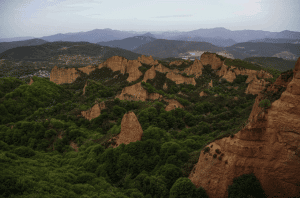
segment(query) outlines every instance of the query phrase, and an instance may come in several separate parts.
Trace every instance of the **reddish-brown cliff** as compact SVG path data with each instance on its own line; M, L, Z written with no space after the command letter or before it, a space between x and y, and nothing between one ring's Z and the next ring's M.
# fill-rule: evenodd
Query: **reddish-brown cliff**
M228 137L217 140L207 146L214 148L206 154L202 151L198 161L189 177L196 186L202 186L206 191L209 197L220 198L228 197L227 187L233 183L233 179L244 174L254 173L260 182L266 194L270 197L297 197L300 193L299 183L300 181L300 156L298 155L300 147L300 111L299 107L300 103L300 57L295 67L292 81L287 85L287 89L282 94L280 98L272 103L271 107L264 112L260 107L258 107L262 95L260 93L257 97L250 116L248 125L236 134L233 138ZM217 148L222 152L215 158L212 157ZM221 160L217 159L221 155Z

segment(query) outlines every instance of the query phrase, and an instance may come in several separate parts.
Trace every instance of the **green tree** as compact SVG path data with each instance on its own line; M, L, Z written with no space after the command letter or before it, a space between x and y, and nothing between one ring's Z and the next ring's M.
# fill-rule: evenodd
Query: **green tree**
M239 177L233 179L233 184L228 186L228 197L231 198L237 198L254 197L258 197L262 198L266 197L265 193L259 181L253 173L249 174L245 174Z
M157 171L157 175L161 175L165 177L166 181L166 185L168 190L171 189L171 188L175 182L179 177L182 177L182 173L180 169L176 166L172 164L166 164L166 165L159 167L161 168Z
M270 107L271 105L271 104L270 100L266 99L264 100L263 100L259 103L259 107L266 109Z
M185 177L180 177L182 178L178 178L170 190L170 198L188 198L195 197L196 192L196 188L194 184L191 181L191 180Z

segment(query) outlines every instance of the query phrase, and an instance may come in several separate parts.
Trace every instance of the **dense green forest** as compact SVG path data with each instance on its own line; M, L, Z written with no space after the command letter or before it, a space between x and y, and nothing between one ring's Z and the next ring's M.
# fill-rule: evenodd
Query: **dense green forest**
M114 72L107 68L96 69L88 75L82 72L75 82L68 84L57 85L47 78L33 77L34 84L28 86L29 78L21 80L14 77L0 78L0 169L4 171L0 176L0 196L5 197L82 197L159 198L208 197L203 187L196 188L187 177L198 160L200 152L205 152L208 144L217 139L230 136L236 133L246 124L254 103L256 95L245 94L247 76L240 75L231 83L220 79L210 65L205 65L202 76L196 79L196 85L186 84L177 84L166 77L164 73L156 72L156 78L142 82L142 86L150 93L156 92L167 98L174 98L185 107L165 112L165 108L168 103L164 101L134 101L113 99L125 87L142 81L143 75L137 80L130 83L126 81L128 74L122 74L118 71ZM142 140L126 145L122 144L115 149L110 146L115 143L108 140L120 133L123 114L130 111L134 112L143 130ZM259 182L254 175L246 175L236 179L232 185L228 187L229 197L260 197L263 193ZM107 108L101 111L101 115L89 121L80 115L81 111L91 108L95 103L104 101ZM268 108L273 101L277 100L285 89L281 88L279 92L275 93L263 91L265 98L261 106ZM139 69L143 74L152 66L144 64ZM70 145L71 141L77 144L80 152L75 152ZM176 69L182 69L192 64L187 61ZM202 97L198 96L201 91L207 92L208 96ZM290 71L285 72L286 80L292 76ZM88 80L88 85L84 96L82 90ZM213 80L213 87L208 89L208 83ZM162 64L171 68L175 68L160 60ZM167 83L168 90L163 89L163 84ZM238 86L237 90L228 86ZM186 96L178 94L181 90ZM57 137L61 133L62 139ZM112 77L118 74L118 78Z

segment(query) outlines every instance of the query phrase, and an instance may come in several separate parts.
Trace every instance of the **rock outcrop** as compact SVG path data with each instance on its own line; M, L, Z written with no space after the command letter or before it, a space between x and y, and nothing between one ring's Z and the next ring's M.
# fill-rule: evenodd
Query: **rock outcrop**
M166 83L164 83L163 88L165 90L167 90L168 87Z
M248 125L232 137L228 137L217 140L207 146L213 148L207 153L201 152L198 162L189 177L196 187L201 186L205 189L209 197L219 198L228 197L227 187L233 183L233 179L242 175L253 173L257 177L261 184L263 189L268 197L296 197L300 195L300 190L299 186L300 182L300 158L299 154L300 150L299 144L300 140L300 111L299 107L300 103L300 58L299 58L293 71L293 78L287 86L286 92L285 90L279 99L273 102L270 108L263 112L258 106L262 96L260 93L257 97L250 116ZM215 159L213 156L217 148L221 151Z
M202 92L201 91L199 95L201 96L199 97L205 96L209 96L203 91Z
M189 67L187 68L182 72L180 73L186 73L188 75L195 75L195 78L197 78L202 75L202 69L204 68L200 60L196 59L195 59L194 63Z
M143 55L140 57L138 57L137 61L138 61L145 64L151 65L155 65L159 64L157 60L154 61L154 60L151 55L148 57L147 57Z
M32 78L30 78L30 80L29 85L30 85L34 82Z
M196 85L196 82L194 78L185 77L180 74L177 74L172 71L170 72L168 72L166 76L168 78L173 81L175 81L176 84L183 84L183 83Z
M51 70L50 77L50 81L51 81L57 84L71 83L75 81L78 76L79 78L79 72L74 68L59 68L56 66Z
M153 65L150 69L145 72L143 80L145 82L147 82L148 79L152 79L155 78L156 74L155 68Z
M128 144L132 142L140 141L142 137L143 131L141 126L134 112L129 112L125 114L124 115L121 122L121 129L120 133L116 138L116 147L122 144L123 143L127 145Z
M138 69L138 68L143 65L142 64L136 60L128 60L127 66L126 69L126 73L129 73L129 75L127 79L128 82L131 82L136 80L141 77L143 73Z
M217 70L217 69L223 65L223 61L219 58L215 55L217 54L209 53L203 53L201 56L200 60L203 66L204 65L209 65L207 64L211 65L211 69Z
M182 64L184 61L182 60L183 61L175 60L177 61L173 61L169 63L169 66L174 65L178 66Z
M81 114L84 117L89 120L91 120L98 117L101 114L101 110L106 108L105 105L104 100L103 102L96 104L90 109L86 111L82 111Z
M84 87L83 90L83 95L85 95L85 89L87 85L87 82L86 82Z
M184 108L184 106L180 104L177 100L173 99L166 99L164 98L165 101L169 103L166 107L165 109L166 111L170 111L176 108Z
M211 81L208 85L209 88L214 86L213 85L212 79Z
M85 67L79 68L77 69L89 75L90 73L96 69L96 67L94 67L90 65Z
M270 83L268 82L263 79L258 80L255 75L254 77L250 83L249 83L247 88L245 92L247 94L253 94L253 95L257 94L265 88L266 84Z

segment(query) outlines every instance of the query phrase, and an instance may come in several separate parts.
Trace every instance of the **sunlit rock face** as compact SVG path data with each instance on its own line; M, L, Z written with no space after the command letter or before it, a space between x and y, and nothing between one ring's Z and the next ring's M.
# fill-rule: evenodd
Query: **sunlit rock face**
M85 95L85 89L87 85L87 82L86 82L84 87L83 90L83 95Z
M204 65L209 65L207 64L211 65L211 69L217 70L218 68L222 66L223 62L221 59L216 56L216 54L208 53L203 53L201 56L200 60L203 66Z
M161 64L158 64L155 68L155 70L161 72L162 73L171 72L172 70L166 67Z
M30 85L34 82L32 78L30 78L30 80L29 85Z
M148 79L154 79L156 75L155 67L153 65L150 69L145 72L143 80L145 82L147 82Z
M57 84L71 83L75 81L78 76L79 78L79 75L78 70L77 72L75 68L59 68L56 66L51 70L50 77L50 81L51 81Z
M204 96L208 96L207 95L203 90L202 92L200 92L199 96L200 94L200 97Z
M211 81L208 85L209 89L211 87L212 89L213 85L212 79Z
M195 78L197 78L202 75L202 69L204 68L200 60L196 59L195 59L194 63L189 67L187 68L182 72L180 73L186 73L188 75L195 75Z
M228 197L227 187L233 183L233 179L242 175L253 173L257 177L261 184L263 189L268 197L281 197L285 198L292 197L296 197L300 195L300 190L299 186L300 182L300 121L300 62L299 58L293 71L293 77L288 84L286 91L283 92L280 98L272 103L270 108L265 111L258 107L263 95L259 93L253 106L252 111L249 117L249 123L232 138L228 137L217 140L209 144L210 152L207 153L201 152L198 162L192 171L189 177L196 187L202 186L210 197L221 198ZM220 154L216 153L216 149L221 150ZM271 85L268 89L274 89ZM217 154L216 159L212 155ZM277 79L277 84L281 81ZM223 158L219 159L220 155Z
M159 64L157 60L154 61L153 57L152 59L152 56L147 57L143 55L140 57L138 57L137 61L138 61L145 64L151 65L155 65Z
M169 104L165 109L166 111L170 111L176 108L184 108L184 106L180 104L177 100L173 99L166 99L164 98L165 101L169 103Z
M168 78L173 81L177 84L183 84L183 83L196 85L195 79L193 78L185 77L180 74L177 74L171 71L172 72L168 72L166 76Z
M119 98L121 100L131 100L136 101L140 100L145 102L148 97L148 93L147 90L146 90L142 87L141 82L130 86L126 87L123 88L121 94L118 95L114 98Z
M174 65L178 66L182 64L184 61L176 60L177 61L173 61L169 63L169 66Z
M143 131L141 126L134 112L129 112L125 114L124 115L121 122L121 129L120 133L116 139L116 147L122 144L123 143L127 145L128 144L132 142L140 141L142 137Z
M86 118L86 119L91 120L97 117L101 114L101 110L106 108L105 105L104 100L103 102L96 104L90 109L86 111L81 111L81 115Z
M79 68L77 69L89 75L90 73L96 69L96 67L94 67L90 65L85 67Z
M142 67L141 63L136 60L129 60L126 67L126 73L129 73L129 75L127 79L128 82L131 82L136 80L140 78L141 75L142 77L142 72L138 69L141 65Z
M257 94L263 90L268 82L263 79L258 80L255 75L253 78L248 85L248 86L245 92L247 94L253 94L253 95Z

